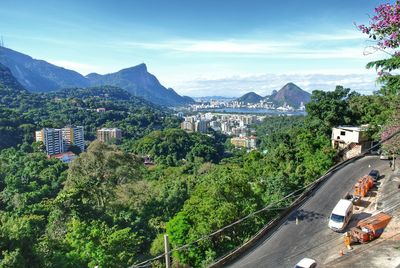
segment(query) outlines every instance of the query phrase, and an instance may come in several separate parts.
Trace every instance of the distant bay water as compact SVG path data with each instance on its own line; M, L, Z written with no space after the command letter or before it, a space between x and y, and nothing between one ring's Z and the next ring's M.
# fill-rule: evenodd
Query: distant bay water
M306 115L306 111L284 111L273 109L265 109L259 108L261 109L241 108L218 108L214 109L202 109L197 111L208 112L228 113L241 114L252 114L263 115L261 114L268 115L302 115Z

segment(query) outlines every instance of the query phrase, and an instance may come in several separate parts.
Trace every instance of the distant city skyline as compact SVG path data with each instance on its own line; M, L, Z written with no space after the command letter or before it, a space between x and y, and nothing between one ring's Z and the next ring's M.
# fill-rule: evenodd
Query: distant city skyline
M116 2L102 1L45 1L33 2L4 0L0 12L0 34L3 38L5 46L36 58L45 60L56 65L77 71L84 75L94 71L101 74L113 72L145 62L150 73L155 75L164 86L173 88L180 94L194 97L215 95L239 97L250 90L264 96L270 94L272 90L278 90L289 81L310 92L315 89L332 90L338 83L367 95L377 89L375 70L365 70L366 63L377 58L383 58L384 54L374 51L368 38L357 30L354 24L368 23L368 17L379 4L395 1L366 1L360 0L338 1L259 1L184 1L120 1Z

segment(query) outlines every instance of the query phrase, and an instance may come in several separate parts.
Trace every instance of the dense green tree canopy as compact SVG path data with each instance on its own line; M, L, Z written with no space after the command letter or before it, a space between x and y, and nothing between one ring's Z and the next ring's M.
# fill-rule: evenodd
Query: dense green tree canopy
M186 161L195 161L196 158L200 158L204 161L217 163L221 160L224 154L224 147L223 142L226 141L218 136L209 136L198 133L188 133L179 129L168 129L164 131L155 131L134 143L128 150L132 151L140 155L148 155L155 159L156 163L174 166Z

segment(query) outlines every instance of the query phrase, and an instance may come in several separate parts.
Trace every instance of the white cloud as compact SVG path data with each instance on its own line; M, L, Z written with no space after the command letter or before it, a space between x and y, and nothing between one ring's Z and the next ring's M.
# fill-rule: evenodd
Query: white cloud
M215 95L228 96L240 96L250 91L253 91L263 96L270 94L274 90L278 90L288 82L292 82L296 84L306 91L311 92L314 90L333 90L336 85L343 85L359 92L363 94L370 94L378 89L375 80L376 76L372 73L355 73L351 74L335 73L328 73L309 73L275 74L252 75L227 77L216 79L198 79L175 84L174 87L179 94L187 95L195 97Z
M174 40L168 40L155 43L133 42L123 42L118 44L123 45L133 48L137 48L151 50L163 50L175 52L196 53L220 53L225 54L229 53L248 54L268 54L281 52L284 47L289 48L294 48L297 44L293 42L289 43L268 41L264 40L227 39L219 40L203 40L178 39Z
M297 37L295 38L299 38L304 41L341 41L362 40L366 40L366 35L354 28L355 29L343 29L340 31L333 33L328 34L324 33L299 33L293 35Z
M165 53L177 53L184 54L188 56L205 55L211 55L217 57L257 57L279 59L279 58L286 59L365 59L365 53L367 45L358 37L354 37L349 33L345 33L341 35L312 34L308 35L302 34L293 36L289 38L281 38L277 41L261 39L232 39L210 40L183 39L167 40L160 41L156 43L136 42L120 42L114 45L119 46L126 47L130 49L155 50ZM330 41L350 41L356 39L360 39L357 43L347 42L342 42L339 44L332 45ZM382 55L378 50L378 52L368 56L375 58Z

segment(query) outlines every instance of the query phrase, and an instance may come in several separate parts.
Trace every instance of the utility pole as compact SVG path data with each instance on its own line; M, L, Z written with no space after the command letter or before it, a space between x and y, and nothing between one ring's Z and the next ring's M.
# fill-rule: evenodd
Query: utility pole
M170 249L168 236L166 233L164 236L164 242L165 254L165 258L166 268L170 268L171 267L170 258L169 253L170 255Z

